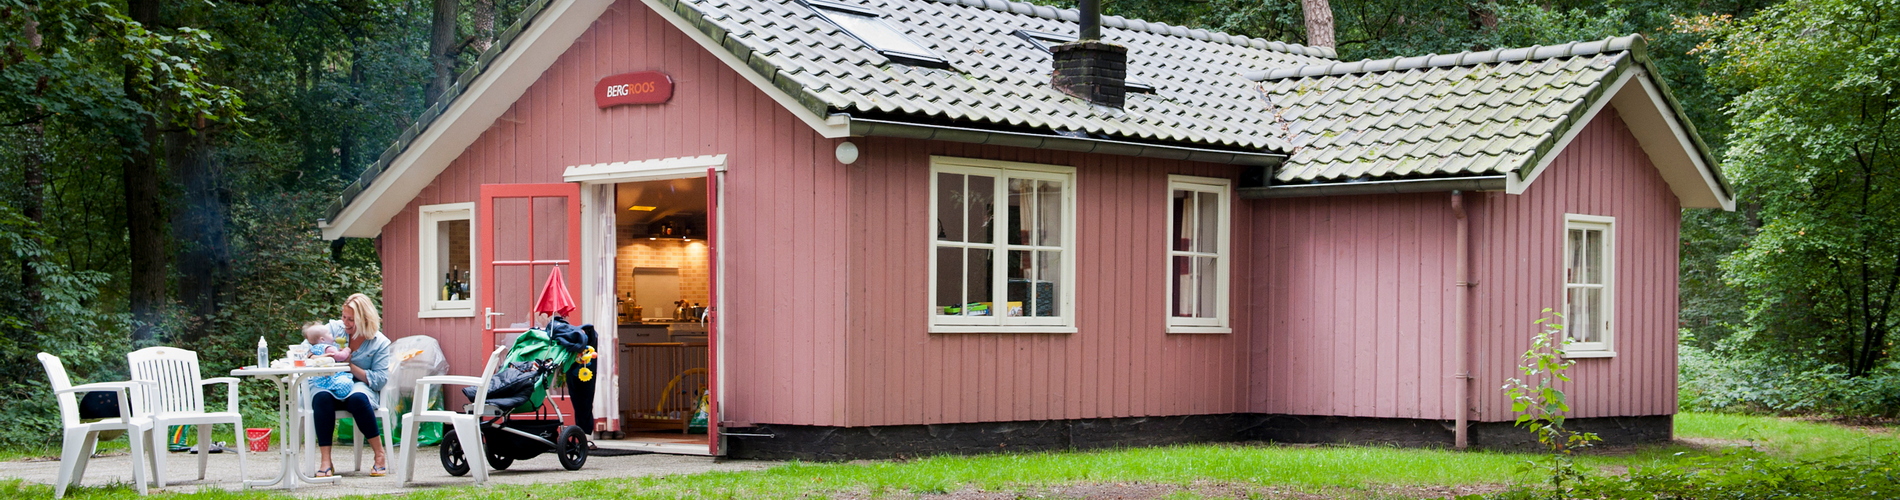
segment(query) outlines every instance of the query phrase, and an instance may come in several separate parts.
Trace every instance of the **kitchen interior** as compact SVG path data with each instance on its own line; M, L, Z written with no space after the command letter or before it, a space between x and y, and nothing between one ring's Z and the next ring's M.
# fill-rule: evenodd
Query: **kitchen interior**
M616 224L616 252L614 277L619 345L618 367L622 429L626 439L666 443L705 443L704 428L690 422L706 394L708 379L706 310L710 303L710 261L707 244L707 183L704 177L616 184L615 188Z

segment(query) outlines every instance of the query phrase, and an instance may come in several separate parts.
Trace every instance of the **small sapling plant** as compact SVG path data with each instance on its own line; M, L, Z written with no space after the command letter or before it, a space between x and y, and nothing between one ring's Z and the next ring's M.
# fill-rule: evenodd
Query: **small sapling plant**
M1551 498L1569 498L1568 494L1583 477L1583 470L1576 465L1572 456L1575 451L1588 447L1601 439L1593 433L1572 431L1564 427L1565 413L1570 411L1566 394L1554 384L1572 380L1565 374L1576 362L1565 358L1564 345L1567 340L1560 322L1562 315L1545 308L1543 317L1533 323L1541 327L1532 340L1532 346L1523 356L1523 363L1519 368L1523 378L1512 378L1502 387L1512 402L1512 411L1517 414L1515 425L1529 430L1549 453L1547 463L1529 462L1526 470L1537 470L1548 474Z

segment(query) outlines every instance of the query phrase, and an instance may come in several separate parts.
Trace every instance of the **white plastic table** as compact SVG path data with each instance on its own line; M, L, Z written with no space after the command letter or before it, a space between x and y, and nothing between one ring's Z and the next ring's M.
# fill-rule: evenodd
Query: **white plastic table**
M317 478L304 475L297 465L301 463L298 456L301 440L298 433L302 426L292 420L299 414L296 405L301 398L303 384L299 383L304 376L315 374L332 374L342 372L348 368L344 363L329 366L272 368L246 367L230 371L232 376L250 376L272 380L277 385L279 396L279 408L278 425L283 431L280 435L281 470L275 478L267 480L244 480L245 488L283 485L290 490L296 489L299 481L315 484L333 483L341 478L334 476Z

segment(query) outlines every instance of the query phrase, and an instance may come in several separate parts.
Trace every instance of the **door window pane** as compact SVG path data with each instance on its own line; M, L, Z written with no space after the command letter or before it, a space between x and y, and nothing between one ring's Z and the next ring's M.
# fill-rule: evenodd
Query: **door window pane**
M534 244L534 260L565 260L569 259L568 246L568 225L567 199L563 197L536 197L532 199L534 211L533 233L529 238Z
M531 199L525 198L496 198L492 200L494 217L493 236L495 251L494 259L498 261L526 261L531 259L534 237L530 232L533 216Z

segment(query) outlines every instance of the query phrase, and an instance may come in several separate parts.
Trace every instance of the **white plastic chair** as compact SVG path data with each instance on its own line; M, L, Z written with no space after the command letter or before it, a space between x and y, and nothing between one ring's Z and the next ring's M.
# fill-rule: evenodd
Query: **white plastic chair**
M403 442L413 444L402 448L401 482L406 485L414 478L416 441L420 424L424 422L437 422L453 425L465 459L479 484L486 482L488 465L480 427L482 410L485 405L490 382L510 348L504 345L499 347L492 353L480 377L458 376L431 376L418 379L411 411L404 417ZM431 390L439 386L476 386L476 394L469 413L446 410L429 410Z
M307 379L303 388L305 397L299 403L299 412L301 420L306 471L314 475L318 462L317 444L313 410L309 405L314 390ZM391 413L398 402L399 391L387 386L379 395L379 405L375 412L385 448L386 457L395 450L391 448L390 436L394 436L395 423ZM364 451L366 447L365 439L359 427L351 425L352 447L354 451L354 471L362 471ZM387 379L392 385L397 378L402 363L398 356L390 356ZM336 418L354 418L353 414L342 408L335 411Z
M48 376L60 409L63 431L63 443L59 474L55 484L55 499L62 498L68 486L76 486L81 482L89 459L95 450L100 432L118 430L127 432L132 465L133 481L140 495L147 495L147 485L142 464L148 459L144 445L154 433L152 420L134 415L129 405L133 398L141 396L150 383L137 381L96 383L73 386L59 358L43 352L37 355ZM120 418L81 424L75 394L96 391L117 392Z
M198 433L198 480L205 480L213 425L232 424L235 436L243 437L244 429L239 411L238 380L231 377L201 378L199 361L196 352L170 347L150 347L127 354L132 380L153 382L135 409L135 415L151 419L155 430L147 441L154 465L153 478L157 487L164 488L166 484L164 473L168 453L166 430L171 426L196 426ZM204 388L214 384L227 384L226 412L206 412ZM239 464L239 482L247 478L247 446L236 446Z

